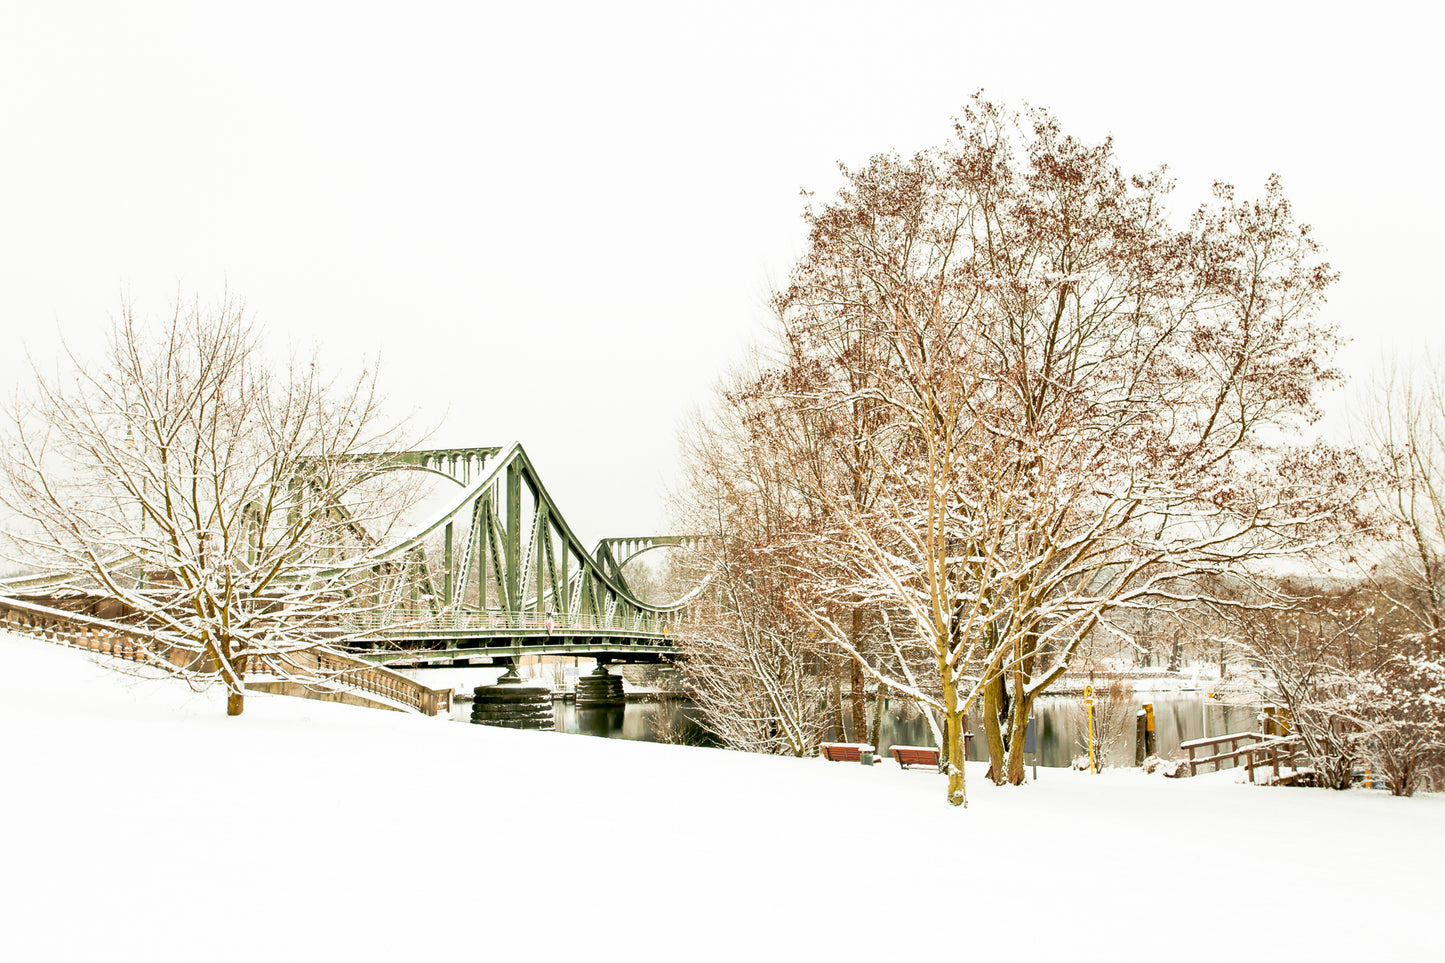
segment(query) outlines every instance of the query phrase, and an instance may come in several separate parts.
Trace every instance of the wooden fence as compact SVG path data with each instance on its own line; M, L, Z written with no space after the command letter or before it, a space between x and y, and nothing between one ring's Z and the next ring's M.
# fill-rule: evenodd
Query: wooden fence
M1275 778L1279 778L1283 765L1294 769L1297 758L1301 755L1302 741L1298 736L1277 736L1254 732L1242 732L1183 742L1180 747L1188 752L1189 776L1196 775L1200 766L1212 763L1217 772L1225 762L1237 763L1242 760L1251 783L1255 781L1255 769L1267 766L1272 767ZM1197 751L1221 747L1227 743L1230 750L1197 757Z
M450 713L452 690L433 690L394 671L336 653L309 650L285 656L268 654L249 659L247 674L272 677L290 683L286 691L299 696L326 699L339 692L362 692L389 706L433 715ZM26 601L0 598L0 628L136 663L162 665L172 669L201 671L209 658L199 649L163 639L142 629Z

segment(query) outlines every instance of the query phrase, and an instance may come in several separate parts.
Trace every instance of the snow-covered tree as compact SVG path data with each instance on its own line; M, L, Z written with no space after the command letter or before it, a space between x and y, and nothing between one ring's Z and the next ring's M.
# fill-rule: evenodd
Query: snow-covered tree
M1445 782L1445 372L1439 355L1424 354L1407 362L1386 363L1362 391L1355 409L1355 438L1377 469L1372 490L1376 502L1378 545L1364 574L1373 594L1368 627L1379 654L1337 709L1359 735L1362 754L1386 779L1393 793L1409 794L1427 775Z
M261 658L277 673L307 662L306 678L317 677L316 649L335 639L335 614L362 603L347 595L373 575L350 567L347 560L386 534L410 493L376 478L387 457L370 454L399 448L398 426L383 419L374 369L349 379L329 377L312 357L269 363L257 330L237 303L227 299L212 309L179 302L168 320L146 324L127 304L97 352L70 350L59 373L47 374L37 365L34 389L10 409L3 458L3 501L19 519L7 535L28 570L117 602L121 610L153 632L170 659L158 660L200 684L218 682L228 689L227 714L242 713L247 665Z
M813 455L845 465L849 449L872 467L865 499L828 472L791 474L818 528L801 532L790 557L796 606L834 643L858 654L846 620L854 611L885 608L905 617L908 634L931 654L936 695L875 668L884 683L932 704L941 715L950 767L949 802L964 804L962 734L968 705L981 702L994 780L1022 783L1025 723L1034 699L1064 673L1082 640L1112 628L1119 612L1197 596L1197 577L1245 570L1254 559L1299 551L1350 498L1332 496L1355 481L1354 463L1346 453L1288 444L1314 417L1317 390L1339 377L1331 365L1335 333L1315 317L1333 276L1306 227L1296 222L1276 178L1259 201L1239 202L1227 185L1182 228L1171 226L1163 203L1171 187L1162 170L1133 176L1119 169L1110 140L1090 145L1068 135L1042 110L1014 114L976 97L947 146L911 157L881 156L850 171L836 200L808 211L809 244L776 302L780 332L777 359L747 394L753 447L796 466L818 438Z
M672 515L678 530L710 535L679 561L705 589L693 600L688 618L673 641L678 646L680 675L705 727L731 749L803 756L813 752L825 737L828 720L828 653L818 646L811 623L788 610L786 583L777 552L787 550L779 538L800 524L796 494L777 460L751 450L746 426L734 409L724 407L717 418L694 420L684 437L684 480Z
M845 732L843 677L850 676L852 737L876 744L887 686L876 690L870 719L863 668L865 663L876 677L905 679L911 688L894 692L907 699L913 691L933 691L925 653L888 606L820 602L848 643L845 653L824 641L814 616L796 606L799 570L816 568L817 558L806 542L828 536L827 505L810 494L834 486L850 493L852 504L865 503L876 491L880 467L851 444L853 436L784 404L758 389L763 370L754 365L731 376L721 388L716 409L692 422L683 444L684 479L676 500L673 524L680 530L719 533L691 556L695 579L712 578L714 588L697 601L680 642L683 648L751 645L755 658L782 661L769 672L739 666L732 678L720 679L722 652L684 660L684 671L699 699L713 704L719 717L737 712L745 702L732 690L743 684L772 688L780 676L795 681L786 700L778 691L767 697L780 707L753 724L767 731L817 730L810 749L830 726L838 739ZM943 742L936 714L928 714L938 742ZM937 692L921 708L937 704ZM865 406L854 404L853 417Z
M1357 410L1355 429L1359 443L1379 461L1383 473L1374 489L1381 513L1384 539L1392 548L1371 573L1377 585L1387 585L1392 600L1413 617L1417 634L1445 646L1445 373L1437 356L1412 365L1390 364L1381 370L1363 392Z
M787 618L779 585L769 583L766 566L752 564L736 541L714 557L708 550L710 583L691 608L688 621L675 639L684 686L703 726L728 747L748 751L801 756L815 754L827 731L827 674L822 670L825 656L809 635L807 624Z
M1445 661L1436 647L1417 639L1402 640L1376 667L1359 679L1341 713L1356 727L1362 756L1394 795L1412 795L1426 780L1437 789L1445 785Z
M1243 652L1264 670L1258 680L1260 696L1287 709L1290 729L1302 739L1318 784L1334 789L1349 789L1357 772L1366 767L1395 794L1410 795L1425 779L1445 776L1445 664L1431 640L1417 631L1418 615L1394 600L1407 592L1406 586L1365 580L1327 585L1284 581L1274 586L1268 605L1236 606L1228 616Z
M1345 708L1353 703L1369 661L1361 646L1359 631L1370 615L1367 606L1349 590L1326 591L1318 587L1287 582L1273 587L1268 600L1241 596L1228 611L1244 652L1263 669L1257 685L1264 701L1286 708L1289 730L1301 738L1318 784L1337 789L1348 789L1361 756L1356 726L1346 717Z

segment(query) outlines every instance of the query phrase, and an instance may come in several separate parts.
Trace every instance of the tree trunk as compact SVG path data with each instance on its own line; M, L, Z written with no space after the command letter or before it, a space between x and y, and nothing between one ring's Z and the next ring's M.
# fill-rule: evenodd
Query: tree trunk
M236 677L236 681L234 689L228 686L227 701L227 716L240 716L244 710L244 698L245 676L249 660L249 655L242 655L231 660ZM229 644L224 648L227 652L231 651Z
M1031 711L1032 697L1015 697L1012 709L1009 742L1007 782L1012 785L1021 785L1025 780L1025 749L1028 719Z
M857 657L850 659L851 675L850 681L852 721L854 741L866 741L867 728L866 698L863 665ZM855 650L860 650L860 637L862 633L863 615L861 610L855 608L851 614L850 640Z
M861 664L858 659L851 659L851 698L852 730L854 734L854 741L866 741L867 725L866 697L863 672Z
M833 727L835 731L835 741L842 742L847 741L847 736L844 719L841 681L842 667L835 663L832 670L830 708Z
M227 638L216 639L212 638L205 641L204 655L210 671L220 675L227 688L227 703L226 710L228 716L240 716L244 710L244 696L245 676L248 657L243 655L238 658L232 658L231 640Z
M886 708L886 689L884 685L878 684L876 691L873 716L868 742L878 749L880 748L881 732L881 724Z
M982 722L989 753L990 767L986 776L996 784L1003 785L1006 780L1006 762L1007 746L1001 724L1001 716L1006 712L1005 701L1004 679L1001 674L986 682L983 688L983 701Z
M945 670L943 690L945 713L945 748L948 762L946 769L948 777L947 790L947 800L950 805L967 808L964 765L966 758L963 735L964 719L958 703L957 685L953 680L951 671Z

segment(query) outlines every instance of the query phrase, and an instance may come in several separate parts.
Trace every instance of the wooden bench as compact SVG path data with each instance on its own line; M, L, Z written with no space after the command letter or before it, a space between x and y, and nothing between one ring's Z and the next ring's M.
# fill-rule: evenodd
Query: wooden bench
M822 743L820 747L822 757L830 761L861 762L863 752L873 753L876 749L870 744Z
M902 769L911 766L927 766L937 770L940 764L940 754L938 749L934 747L908 746L892 746L889 750ZM966 757L973 734L969 732L964 732L964 748Z
M938 749L929 747L907 746L894 745L890 750L893 758L897 761L901 768L907 768L911 766L927 766L936 770L939 766L940 756Z

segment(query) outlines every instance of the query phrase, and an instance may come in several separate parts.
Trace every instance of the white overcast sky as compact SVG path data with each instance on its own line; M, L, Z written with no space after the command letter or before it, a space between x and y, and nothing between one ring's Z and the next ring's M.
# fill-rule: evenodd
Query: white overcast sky
M567 517L586 540L658 529L680 421L767 324L767 294L784 281L803 240L801 188L825 195L838 185L836 164L940 144L970 93L1051 107L1069 131L1091 139L1113 134L1127 168L1169 164L1178 182L1173 208L1191 211L1217 177L1255 195L1274 171L1343 274L1327 311L1352 341L1341 361L1362 376L1386 349L1411 351L1442 324L1441 14L1428 4L746 2L430 3L79 3L0 0L0 387L25 379L25 354L53 358L58 331L82 347L104 329L127 291L142 310L162 314L178 289L209 300L229 286L280 345L319 345L330 362L356 366L378 355L393 404L441 426L438 444L483 445L522 440Z

